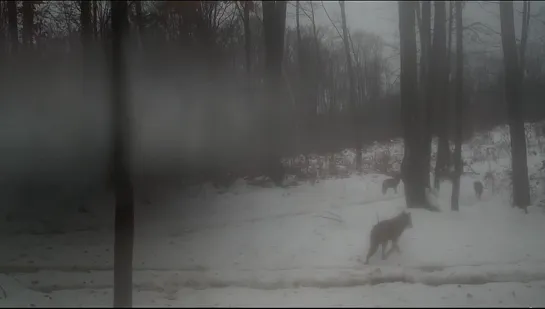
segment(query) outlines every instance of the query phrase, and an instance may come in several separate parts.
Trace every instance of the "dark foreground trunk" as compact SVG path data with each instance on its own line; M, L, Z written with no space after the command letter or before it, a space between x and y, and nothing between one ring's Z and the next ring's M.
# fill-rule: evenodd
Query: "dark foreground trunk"
M264 134L266 141L264 145L266 149L263 162L266 174L274 181L276 185L281 185L284 178L285 172L281 161L282 157L282 151L285 147L283 142L286 138L281 131L282 131L286 108L280 95L282 82L282 63L284 48L284 38L286 11L286 1L263 1L262 5L263 9L263 22L266 56L266 71L268 95L265 101L264 124L266 128Z
M113 36L112 45L112 81L113 103L112 115L113 127L112 179L115 197L115 228L114 251L114 307L132 307L132 272L134 225L134 210L133 189L129 174L128 155L129 126L128 119L128 105L126 91L126 71L124 49L124 39L128 29L127 10L127 1L112 1L112 32Z
M523 209L527 212L526 208L530 203L529 184L527 162L526 138L524 124L522 116L520 104L523 76L517 55L512 1L500 2L500 9L502 44L504 56L505 76L505 91L508 110L512 157L513 205ZM521 49L521 57L523 55Z
M399 18L401 57L401 110L403 122L404 140L405 147L402 165L402 176L405 188L405 195L407 207L412 208L423 208L435 210L428 202L426 196L426 188L429 182L429 175L426 175L426 171L425 164L430 164L425 159L424 153L427 149L425 143L425 106L419 102L418 98L417 71L417 57L415 23L415 8L416 2L403 1L399 1Z
M463 96L463 43L462 5L460 1L455 2L456 14L456 93L455 113L456 115L454 163L455 169L455 174L452 181L453 182L453 186L451 198L451 210L458 211L459 207L460 179L462 172L462 161L461 157L462 135L463 132L462 127L463 121L462 121L464 97Z
M9 34L11 47L11 54L16 54L18 49L19 42L18 37L17 11L17 2L15 1L7 1L7 5Z
M362 171L362 143L361 132L359 124L359 108L356 101L355 84L355 78L352 63L351 53L349 45L349 35L347 27L346 15L345 10L345 1L339 1L341 12L342 25L344 49L345 49L347 71L349 76L349 98L351 109L353 122L353 126L354 144L356 156L356 168L359 173L363 172Z
M422 99L425 99L426 109L426 114L425 118L426 130L425 140L426 150L424 153L425 158L423 159L427 162L431 161L432 122L433 120L433 86L434 80L431 73L430 64L434 64L433 56L434 54L431 48L431 1L422 1L422 10L420 28L421 55L420 60L420 94ZM428 176L430 173L430 163L425 166L426 171L425 172ZM428 186L429 184L429 176L428 179Z

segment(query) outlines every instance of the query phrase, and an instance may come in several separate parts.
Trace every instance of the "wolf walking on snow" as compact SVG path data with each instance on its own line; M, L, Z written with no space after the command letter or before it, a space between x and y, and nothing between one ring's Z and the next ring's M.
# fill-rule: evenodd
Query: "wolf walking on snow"
M382 184L382 191L383 195L385 195L388 189L392 188L395 192L397 195L397 188L399 184L401 179L400 175L396 175L395 177L391 178L385 179Z
M483 184L479 181L474 181L474 185L473 183L475 193L478 199L480 200L483 192Z
M380 221L371 229L370 236L370 245L365 264L368 264L369 260L376 252L380 244L382 248L382 259L385 260L394 249L401 255L401 251L398 245L398 240L405 229L412 228L412 221L411 214L404 211L391 219ZM386 253L386 248L390 240L392 244L391 248Z

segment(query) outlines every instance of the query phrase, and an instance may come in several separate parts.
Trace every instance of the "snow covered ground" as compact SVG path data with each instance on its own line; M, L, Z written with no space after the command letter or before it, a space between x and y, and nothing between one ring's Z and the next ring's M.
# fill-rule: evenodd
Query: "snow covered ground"
M403 183L396 194L391 190L383 197L380 188L384 175L368 174L340 179L325 179L314 185L307 183L285 189L252 187L239 180L228 193L220 194L208 186L198 197L174 196L162 207L137 215L134 272L135 289L134 303L140 306L545 306L545 214L541 207L529 207L529 215L509 206L507 189L503 186L496 195L488 187L479 202L473 191L473 180L483 177L488 165L482 161L471 166L479 175L462 177L460 212L450 212L450 183L443 182L437 201L442 211L438 213L421 210L410 210L414 227L405 231L400 240L401 255L395 254L383 262L378 252L366 266L362 263L368 248L370 229L377 221L391 217L404 209ZM112 302L113 237L109 231L97 230L41 235L26 233L1 235L3 248L0 254L0 306L110 306ZM545 158L535 154L529 157L529 171L535 172ZM509 157L502 156L492 167L497 170L509 165ZM465 149L464 158L472 157L470 149Z

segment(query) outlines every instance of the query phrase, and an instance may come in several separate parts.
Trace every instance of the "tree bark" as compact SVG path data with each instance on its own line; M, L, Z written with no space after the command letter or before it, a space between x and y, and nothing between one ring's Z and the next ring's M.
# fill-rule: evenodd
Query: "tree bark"
M352 108L353 125L354 143L356 155L356 169L360 174L362 171L362 142L360 126L359 124L360 120L360 109L357 104L355 89L355 83L354 70L352 64L351 52L350 49L345 9L345 4L344 0L339 1L341 12L342 26L343 36L343 40L346 57L346 64L349 77L349 97L350 105Z
M92 37L91 12L91 2L84 0L80 2L80 7L81 11L80 14L81 34L82 46L84 49L88 47L88 43L90 42Z
M308 137L305 133L307 133L307 121L308 119L306 114L307 94L308 96L307 86L304 82L306 76L303 58L303 54L301 34L300 27L300 2L296 0L296 25L297 47L297 59L299 71L298 85L299 85L297 93L297 113L298 119L302 125L299 126L298 135L298 144L303 144ZM302 148L306 150L306 146ZM308 164L308 160L304 161Z
M435 1L434 30L434 40L433 44L434 62L433 84L432 90L433 100L432 104L436 107L434 115L435 121L434 127L438 138L438 147L435 170L434 186L438 191L440 187L439 177L443 172L447 172L449 168L450 154L450 150L448 138L448 122L447 103L446 88L448 81L448 77L446 61L446 6L444 1Z
M447 109L447 113L449 114L453 111L452 88L451 84L451 80L453 80L452 75L452 39L453 35L454 13L454 2L449 1L449 17L448 34L447 53L446 68L447 73L446 81L447 85L445 88L445 96L447 99L448 108ZM448 136L451 137L452 130L452 126L450 121L449 121ZM449 166L451 166L453 162L449 162ZM449 120L453 118L449 116Z
M511 141L512 161L513 205L523 209L527 212L527 207L530 203L529 185L527 161L526 137L525 132L524 121L521 110L522 88L523 74L517 55L512 1L500 1L500 17L501 23L502 45L504 56L505 78L505 92L508 109L509 124Z
M98 5L97 1L99 0L94 0L93 3L93 36L95 41L99 40L98 39Z
M245 47L246 67L248 74L251 74L252 67L251 46L251 41L250 16L250 6L247 2L243 2L243 15L244 31Z
M91 97L90 80L90 71L92 67L91 58L92 27L91 20L91 1L80 1L80 24L81 26L80 31L81 47L80 54L82 58L82 81L81 85L82 100L85 105L91 104L89 98ZM80 206L80 211L88 211L84 205Z
M127 88L126 69L124 48L129 26L128 21L128 8L127 1L111 1L112 11L112 82L113 100L112 119L113 123L112 168L111 173L115 197L115 228L114 251L114 307L132 307L132 274L134 227L134 201L132 184L130 179L129 164L129 153L130 125L128 115Z
M424 166L428 187L429 185L430 166L432 134L433 109L433 77L431 74L430 64L436 65L433 61L433 50L431 50L431 36L430 32L431 28L431 1L422 1L422 14L420 22L420 40L421 46L420 69L420 95L421 99L425 99L426 108L425 125L426 123L425 142L426 151L424 153L424 160L428 163Z
M530 12L530 1L523 1L523 22L521 30L521 41L519 51L520 59L520 63L521 79L524 80L525 64L525 53L527 44L529 28Z
M136 41L139 50L142 50L143 46L144 32L143 20L142 11L142 5L141 1L135 1L135 16L136 14L137 37Z
M31 50L33 43L34 19L34 5L33 1L23 1L23 43L26 50Z
M424 120L425 108L418 100L417 50L416 45L415 20L415 13L416 3L411 1L398 1L399 11L400 50L401 64L401 78L400 82L401 94L401 110L403 125L403 131L405 147L401 171L403 181L405 185L405 197L408 208L425 208L431 210L437 210L428 203L426 196L425 189L427 184L424 165L425 164L423 152L426 151L425 142L423 135L425 128Z
M16 54L18 50L19 41L18 37L18 33L17 10L17 2L15 1L7 1L8 18L9 28L9 32L11 47L11 54Z
M464 78L463 67L463 33L462 10L462 5L461 1L455 1L456 15L456 55L457 59L456 64L456 103L455 110L456 118L455 141L454 159L455 173L453 180L453 187L451 197L451 211L459 211L459 206L460 180L463 168L462 163L461 153L462 139L462 131L463 120L462 122L464 104L463 89L463 82Z
M284 38L286 11L286 1L262 1L263 15L263 25L266 55L266 64L265 66L268 92L265 109L264 117L266 117L263 122L266 127L264 136L267 141L265 147L266 151L264 164L266 173L279 187L284 179L285 172L281 161L282 157L282 152L285 147L284 139L285 135L281 134L282 127L280 123L285 116L285 107L279 94L282 83L282 64L284 48Z

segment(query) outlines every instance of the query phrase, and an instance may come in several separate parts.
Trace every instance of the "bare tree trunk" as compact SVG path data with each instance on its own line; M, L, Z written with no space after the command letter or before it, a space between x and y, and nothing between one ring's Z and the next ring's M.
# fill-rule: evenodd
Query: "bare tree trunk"
M93 0L93 36L95 41L99 40L98 39L98 0Z
M352 64L351 50L350 49L345 9L345 0L339 1L341 9L342 26L344 47L346 56L346 60L347 70L349 77L349 97L350 105L352 108L354 143L356 155L356 168L359 173L363 172L362 171L362 142L360 126L359 121L360 123L360 109L357 104L355 89L355 81L354 72Z
M15 1L7 1L8 19L9 27L9 31L11 50L11 54L16 54L18 50L19 41L18 36L17 9L17 2Z
M243 9L244 10L243 15L244 31L245 47L246 67L248 74L251 74L252 68L251 45L251 41L250 16L250 5L246 2L244 2Z
M403 160L401 169L403 181L405 185L405 195L407 207L412 208L425 208L431 210L437 210L428 203L426 196L425 189L427 184L424 166L427 162L424 161L423 152L427 150L424 143L425 139L422 134L425 129L424 119L425 107L419 103L418 96L417 51L416 44L415 21L415 16L416 2L408 1L398 1L399 11L400 48L401 64L401 111L404 131L403 129L405 147Z
M322 98L321 94L322 74L323 76L322 69L323 69L320 49L320 45L317 33L317 28L316 28L314 3L311 1L309 2L311 13L310 18L313 34L314 43L315 51L315 62L313 63L315 70L312 76L312 86L309 91L311 92L310 101L308 105L308 111L307 111L309 119L308 124L309 127L308 132L312 132L313 125L316 118L318 103L319 105Z
M446 61L446 9L444 1L435 1L434 30L434 39L433 46L434 60L433 64L434 68L433 79L433 105L436 106L434 116L436 117L434 127L438 137L438 147L435 170L434 187L438 190L440 186L439 177L443 171L447 171L449 167L450 155L450 150L448 138L448 122L447 103L446 88L448 80L448 75Z
M82 99L85 105L92 103L89 100L91 91L90 86L91 84L89 80L90 72L89 72L92 67L90 57L92 53L91 52L92 29L91 26L91 9L89 1L80 1L80 11L81 43L82 71L81 91L82 95ZM80 207L80 211L87 212L86 206L82 205Z
M451 80L453 80L452 75L452 39L453 35L454 13L454 6L455 6L453 1L449 1L449 19L448 30L447 57L446 64L447 68L446 70L447 74L446 81L447 84L445 88L445 96L447 99L448 108L447 109L447 113L451 113L453 109L452 91ZM451 137L452 129L452 125L449 121L448 132L448 136ZM449 162L449 166L451 166L453 162ZM451 116L448 120L453 119Z
M144 32L143 20L142 13L142 2L140 1L135 1L135 12L136 18L137 36L137 40L136 38L138 49L142 50L143 46Z
M33 1L23 1L23 43L27 51L31 51L33 43L34 19L34 5Z
M112 82L113 100L112 119L113 123L112 166L112 179L115 196L115 228L114 251L114 307L132 307L132 273L134 230L134 205L133 188L130 177L129 166L129 143L130 135L129 130L130 126L128 116L127 85L124 46L129 27L128 22L128 8L127 1L112 1Z
M315 45L318 68L319 72L318 77L319 82L321 81L322 71L322 63L320 50L320 46L317 34L317 30L315 20L315 14L314 5L312 1L308 3L310 3L311 13L311 22L312 26Z
M420 59L420 97L425 100L426 108L425 125L426 123L425 142L424 141L426 149L424 153L424 160L428 163L424 166L428 187L429 185L430 166L431 152L431 145L433 132L432 128L433 114L433 80L431 66L436 64L433 60L434 54L431 48L431 36L430 32L431 26L431 1L422 1L422 12L421 20L419 21L420 29L421 56Z
M91 2L89 1L81 1L80 4L80 10L81 8L80 17L81 32L82 48L86 48L92 37L91 18Z
M519 49L520 63L521 79L524 80L525 64L525 53L527 44L529 28L530 14L530 1L523 1L523 21L521 32L521 41Z
M462 10L462 5L461 1L455 1L456 13L456 55L457 59L456 64L456 105L455 110L456 118L455 141L454 161L455 171L455 177L453 177L453 186L451 198L451 211L459 211L459 206L460 180L463 168L462 164L461 151L462 141L463 123L462 119L463 115L464 100L463 87L464 76L463 69L463 33Z
M324 77L323 68L323 64L322 55L320 49L320 45L317 33L317 29L315 19L315 15L314 4L311 0L309 3L311 11L311 23L313 32L314 42L316 57L316 64L317 68L315 90L317 95L319 99L316 100L316 104L319 104L319 100L323 100L323 75ZM336 166L334 160L335 153L333 151L330 155L330 163L328 167L329 173L336 173ZM316 105L312 106L314 114L316 112Z
M308 89L306 83L304 83L305 77L305 68L303 62L303 50L301 45L300 18L300 1L296 1L296 24L297 46L297 59L299 71L299 77L298 82L299 86L296 94L297 96L297 113L298 119L296 120L303 124L299 126L300 130L297 131L298 137L298 144L303 144L303 141L308 140L308 136L306 136L307 122L306 108L307 98L307 91ZM308 161L306 158L305 162L308 169ZM303 149L307 149L304 146Z
M526 140L523 116L522 116L520 100L522 99L522 90L523 72L518 59L516 46L513 11L513 1L500 1L500 8L501 29L502 37L502 47L504 55L506 100L508 107L510 134L511 140L512 162L513 203L513 205L523 209L527 212L527 207L530 203L529 184L527 162ZM523 50L521 45L521 52Z
M279 186L281 185L285 174L281 159L285 143L283 143L285 136L280 132L282 128L280 122L285 116L285 106L278 94L282 84L282 64L284 48L284 38L286 11L286 1L262 1L263 15L263 21L266 55L266 70L268 97L264 116L268 118L264 123L266 127L265 134L267 141L267 150L265 162L266 172L271 179Z

